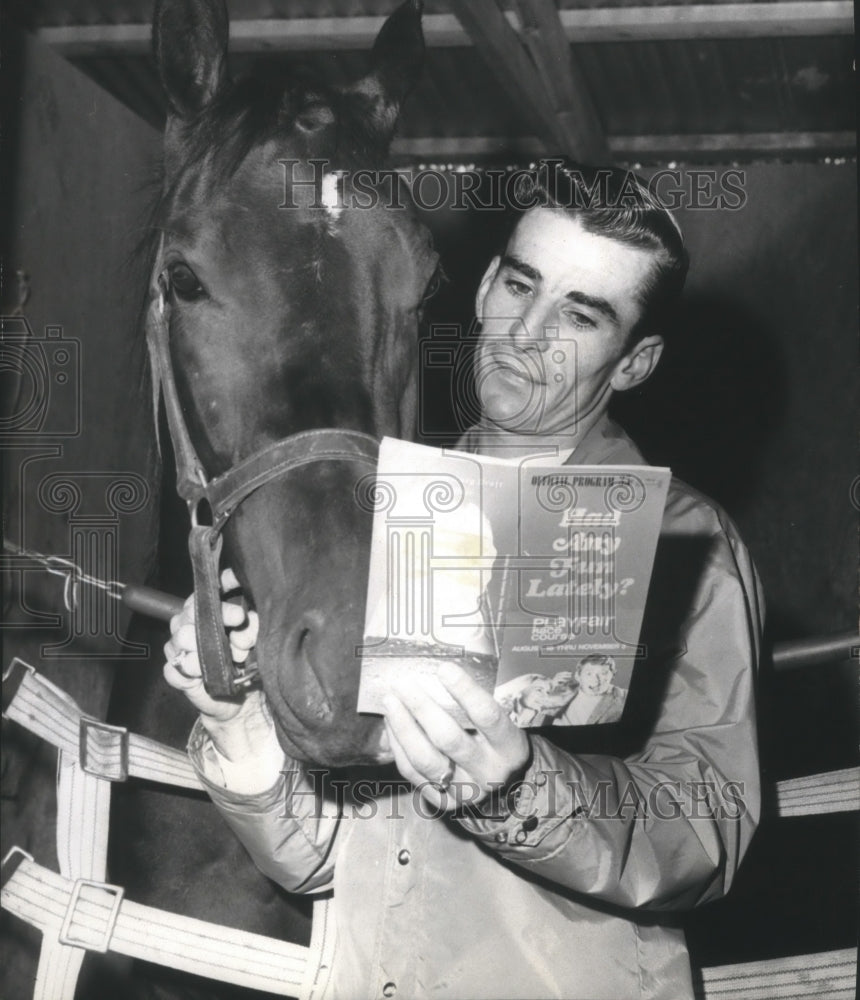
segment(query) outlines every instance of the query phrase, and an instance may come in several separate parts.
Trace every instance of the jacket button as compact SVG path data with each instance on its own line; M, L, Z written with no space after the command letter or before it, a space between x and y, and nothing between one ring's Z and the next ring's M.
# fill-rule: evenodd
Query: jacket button
M539 822L537 815L531 815L525 819L521 825L523 830L527 833L534 831L537 827Z
M499 843L506 843L508 839L507 833L503 831L500 831L495 834L495 840Z
M527 835L525 831L521 829L515 833L514 838L515 843L519 844L523 844L527 839Z
M395 996L397 989L395 982L390 981L385 983L382 989L382 993L384 997L389 998Z
M546 785L548 779L546 773L541 772L536 775L535 780L535 785L539 787Z
M409 850L405 849L401 849L397 855L397 860L399 864L404 866L409 864L411 856Z

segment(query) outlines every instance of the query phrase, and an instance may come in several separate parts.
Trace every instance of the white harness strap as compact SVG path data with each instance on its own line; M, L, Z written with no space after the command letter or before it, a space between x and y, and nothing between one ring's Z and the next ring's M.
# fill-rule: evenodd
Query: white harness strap
M203 789L186 754L84 715L78 706L67 694L40 675L28 664L15 657L3 677L5 717L14 721L79 761L84 772L108 780L124 780L129 776L147 779L180 787Z
M312 928L308 962L305 977L300 994L301 1000L324 1000L330 981L336 942L336 930L334 920L333 894L329 892L315 897L313 901Z
M57 853L61 875L71 879L105 881L110 807L110 782L83 771L75 755L60 750L58 757L57 796ZM45 935L42 942L33 1000L73 1000L85 949L62 941L57 937Z
M70 880L38 864L23 852L13 849L4 866L16 865L2 889L2 906L43 931L45 939L53 938L65 945L102 952L108 950L252 989L297 996L306 977L309 950L301 946L159 910L124 899L122 888L87 879Z
M860 809L860 766L798 778L784 780L776 782L776 807L779 816L817 815L834 812L855 811Z
M187 788L202 788L186 754L84 715L73 699L17 657L3 676L4 715L59 748L57 845L60 875L39 865L23 850L13 847L3 861L1 906L44 932L33 1000L72 1000L85 950L114 952L245 987L308 1000L324 1000L331 970L335 939L329 895L316 897L310 948L144 906L122 898L124 889L105 883L111 782L134 776Z

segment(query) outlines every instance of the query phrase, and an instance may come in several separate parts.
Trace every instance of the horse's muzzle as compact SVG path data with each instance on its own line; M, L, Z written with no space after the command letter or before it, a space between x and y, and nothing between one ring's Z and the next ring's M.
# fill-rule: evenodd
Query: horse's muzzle
M299 761L333 767L386 763L392 760L381 718L377 716L359 715L356 706L360 659L355 648L345 638L341 629L328 626L322 613L308 610L289 626L261 635L258 647L259 668L281 745L287 754Z

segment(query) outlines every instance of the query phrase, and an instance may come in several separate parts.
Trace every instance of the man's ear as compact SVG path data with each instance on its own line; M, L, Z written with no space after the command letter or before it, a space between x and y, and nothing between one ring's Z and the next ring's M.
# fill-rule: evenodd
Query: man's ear
M658 335L652 335L641 339L619 362L610 381L611 388L616 391L624 391L641 384L651 375L658 363L662 354L664 343L662 336Z
M501 257L497 255L491 261L482 278L476 295L475 310L475 314L478 320L483 320L483 307L486 296L493 281L499 269L501 261Z

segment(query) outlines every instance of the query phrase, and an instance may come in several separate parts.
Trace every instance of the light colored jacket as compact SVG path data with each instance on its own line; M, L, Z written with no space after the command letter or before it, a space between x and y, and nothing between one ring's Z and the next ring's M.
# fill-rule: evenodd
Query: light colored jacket
M333 991L335 1000L361 1000L385 995L406 998L564 998L568 1000L682 1000L693 993L679 911L719 898L728 890L759 819L759 788L753 687L761 632L762 599L753 564L732 523L716 505L675 480L669 492L643 627L647 655L636 665L623 721L598 732L560 728L551 739L532 734L533 758L514 814L504 818L432 818L430 807L409 787L355 787L358 804L334 803L339 789L323 776L289 764L277 785L261 795L243 796L210 785L212 798L264 872L290 891L312 892L333 886L337 929ZM575 464L628 464L643 461L629 439L608 419L593 429L571 458ZM188 747L201 772L204 734L198 725Z

